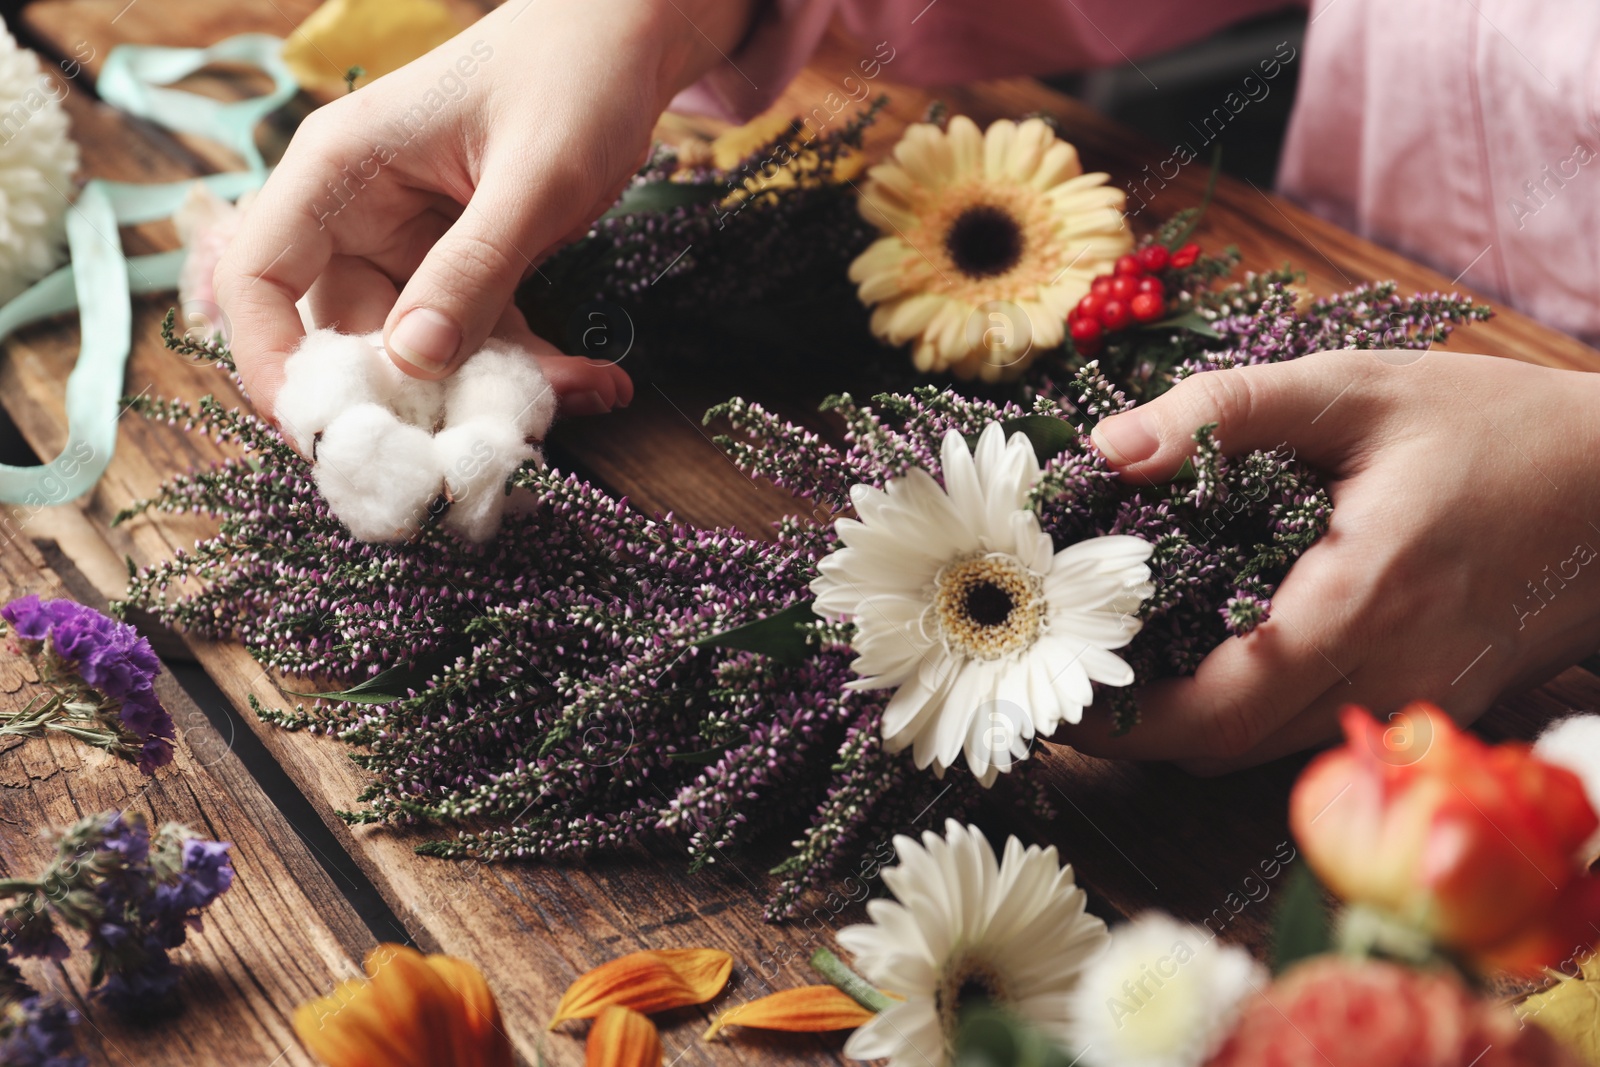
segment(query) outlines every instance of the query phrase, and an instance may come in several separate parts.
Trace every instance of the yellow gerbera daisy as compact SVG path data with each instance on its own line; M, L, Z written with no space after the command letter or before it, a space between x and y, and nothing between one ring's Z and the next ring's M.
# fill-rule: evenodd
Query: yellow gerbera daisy
M1044 120L996 121L983 132L966 116L956 116L944 131L930 124L911 125L893 151L894 160L872 167L861 193L860 210L884 234L852 263L849 274L864 305L877 305L870 323L876 336L894 345L913 342L912 356L917 369L991 381L1016 377L1037 354L1064 342L1066 314L1088 290L1092 280L1132 246L1131 234L1123 220L1124 192L1108 185L1106 173L1084 174L1074 146L1057 138Z

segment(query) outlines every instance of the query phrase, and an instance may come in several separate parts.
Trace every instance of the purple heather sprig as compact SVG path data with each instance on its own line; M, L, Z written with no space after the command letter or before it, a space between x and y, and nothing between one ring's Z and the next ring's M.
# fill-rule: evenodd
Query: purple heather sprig
M258 713L283 727L315 729L362 747L353 757L374 776L352 821L426 821L458 831L420 850L444 857L559 859L669 834L686 843L694 863L720 862L761 834L786 833L795 841L768 906L772 917L789 917L873 840L974 806L982 790L959 768L940 782L880 743L885 692L842 690L852 676L849 626L817 620L801 624L806 653L795 662L695 642L805 602L817 562L838 544L830 518L849 513L851 484L881 485L916 465L938 474L941 437L1031 415L1064 421L1066 442L1050 457L1030 503L1058 546L1101 534L1131 533L1152 542L1155 591L1141 609L1145 628L1124 653L1141 681L1192 671L1215 645L1264 621L1278 580L1327 525L1332 507L1310 472L1288 455L1225 456L1206 431L1190 477L1165 487L1129 486L1110 471L1087 437L1095 421L1170 383L1172 374L1298 357L1355 333L1419 345L1477 310L1454 298L1401 299L1382 286L1300 310L1282 280L1256 279L1197 300L1217 334L1202 351L1182 342L1163 370L1142 369L1138 383L1105 364L1076 367L1060 397L1001 404L928 388L862 405L843 395L827 405L845 433L832 441L742 400L715 408L737 434L724 442L742 470L772 480L813 505L812 517L782 520L773 540L646 517L596 486L550 470L523 470L514 479L540 501L490 545L469 548L431 527L404 545L356 543L329 513L300 458L260 419L203 399L196 407L140 398L135 411L240 444L249 455L176 477L118 521L149 511L206 513L220 521L217 534L134 576L126 600L181 628L237 640L296 689L369 681L367 693ZM1131 726L1138 713L1126 690L1108 690L1089 711ZM1037 803L1024 766L998 783L1002 802Z
M84 932L91 959L91 982L102 999L117 1011L148 1013L167 1004L179 973L168 953L185 942L189 928L199 928L201 912L231 886L234 876L227 842L203 840L181 824L165 823L152 839L142 816L108 812L82 819L58 834L56 858L40 877L0 879L0 895L14 898L0 920L9 956L63 959L70 953L60 927Z
M0 608L0 615L17 641L16 651L31 655L50 694L35 699L21 709L0 714L0 734L39 736L47 729L63 732L136 763L148 774L171 761L175 727L153 689L161 664L149 644L133 627L71 600L44 600L30 594Z

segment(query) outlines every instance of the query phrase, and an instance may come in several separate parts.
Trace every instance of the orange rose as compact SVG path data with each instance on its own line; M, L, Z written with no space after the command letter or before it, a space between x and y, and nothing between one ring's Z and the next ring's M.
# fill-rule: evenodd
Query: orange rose
M1489 968L1530 975L1592 945L1600 918L1600 879L1589 876L1579 858L1584 842L1600 823L1576 774L1533 757L1527 744L1490 745L1460 731L1442 711L1416 702L1382 725L1360 708L1345 708L1342 717L1347 743L1316 758L1302 774L1291 796L1290 825L1315 873L1348 903L1370 906L1423 930L1437 943Z

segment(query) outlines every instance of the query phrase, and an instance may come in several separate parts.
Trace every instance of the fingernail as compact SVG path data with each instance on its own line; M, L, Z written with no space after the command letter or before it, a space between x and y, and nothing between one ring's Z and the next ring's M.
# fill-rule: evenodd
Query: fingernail
M1143 412L1135 410L1111 417L1099 423L1092 432L1091 437L1096 445L1114 464L1131 464L1147 459L1155 454L1159 446L1159 440L1148 426Z
M576 416L603 414L609 412L611 408L598 391L589 391L570 395L564 401L565 414Z
M461 331L449 318L431 308L417 308L408 312L395 327L388 340L388 347L393 354L425 372L437 373L446 369L455 356L461 341Z

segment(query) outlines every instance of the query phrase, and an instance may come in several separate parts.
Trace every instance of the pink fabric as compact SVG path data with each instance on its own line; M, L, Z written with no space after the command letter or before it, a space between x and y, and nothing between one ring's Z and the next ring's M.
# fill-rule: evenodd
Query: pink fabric
M1600 2L1574 0L1316 0L1304 50L1298 101L1279 175L1281 191L1340 223L1569 333L1600 342Z
M1300 63L1300 91L1279 175L1279 190L1344 226L1433 266L1448 276L1591 342L1600 341L1600 1L1573 0L1312 0L1311 22ZM894 81L935 84L1117 64L1195 40L1236 19L1286 6L1283 0L789 0L770 0L742 49L676 102L681 108L746 118L770 106L817 45L835 14L870 54Z

